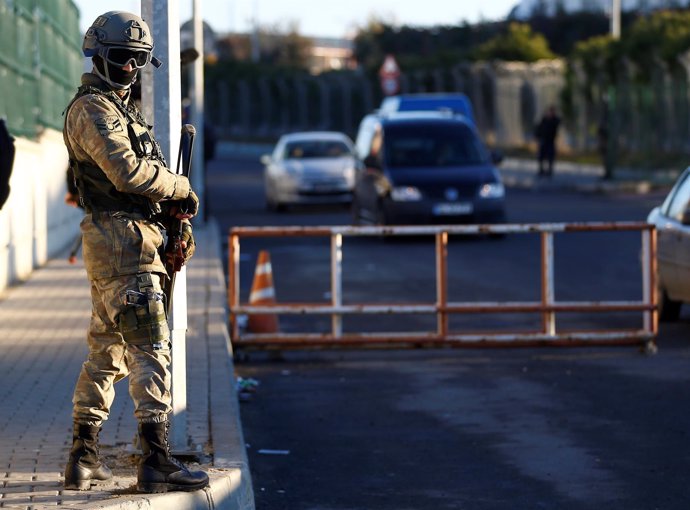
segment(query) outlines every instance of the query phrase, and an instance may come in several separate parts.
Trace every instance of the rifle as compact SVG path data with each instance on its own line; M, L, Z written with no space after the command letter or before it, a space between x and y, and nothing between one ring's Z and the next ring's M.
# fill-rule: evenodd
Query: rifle
M179 272L184 264L184 254L182 246L182 237L183 221L173 216L168 219L169 224L167 230L167 241L165 249L165 264L168 277L164 291L167 300L166 307L166 312L169 316L172 306L173 291L175 282L176 273ZM176 174L180 175L180 166L182 166L181 174L189 178L195 134L195 129L193 125L185 123L182 127L176 171Z

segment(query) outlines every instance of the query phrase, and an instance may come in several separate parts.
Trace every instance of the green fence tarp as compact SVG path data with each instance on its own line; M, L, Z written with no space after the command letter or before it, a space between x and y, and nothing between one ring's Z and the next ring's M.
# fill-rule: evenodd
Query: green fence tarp
M83 58L81 52L81 35L79 27L79 12L72 0L0 0L0 101L0 118L5 118L9 129L13 134L33 139L46 127L60 130L62 126L62 112L76 90L83 67Z

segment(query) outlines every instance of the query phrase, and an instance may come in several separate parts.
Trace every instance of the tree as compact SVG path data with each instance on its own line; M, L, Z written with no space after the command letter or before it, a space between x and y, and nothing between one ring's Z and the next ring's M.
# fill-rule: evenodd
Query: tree
M550 49L547 41L543 35L533 32L530 26L522 23L513 22L508 25L506 32L498 35L478 47L476 51L476 57L480 60L499 60L533 62L543 59L552 59L557 57Z

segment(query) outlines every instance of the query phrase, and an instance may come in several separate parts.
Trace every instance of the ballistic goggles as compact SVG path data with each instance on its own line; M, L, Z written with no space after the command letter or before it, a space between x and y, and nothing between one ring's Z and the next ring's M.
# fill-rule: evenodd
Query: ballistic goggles
M107 62L114 66L123 67L131 63L134 69L139 69L143 68L148 64L152 62L152 55L150 51L145 50L133 49L129 47L107 46L103 46L99 51L99 55Z

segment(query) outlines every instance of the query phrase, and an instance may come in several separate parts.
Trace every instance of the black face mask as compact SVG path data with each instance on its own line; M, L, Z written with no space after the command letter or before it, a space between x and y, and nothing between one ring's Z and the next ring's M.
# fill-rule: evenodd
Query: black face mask
M135 81L138 73L138 68L128 72L119 67L110 64L104 61L99 55L93 58L94 65L101 77L113 87L119 89L127 89Z

